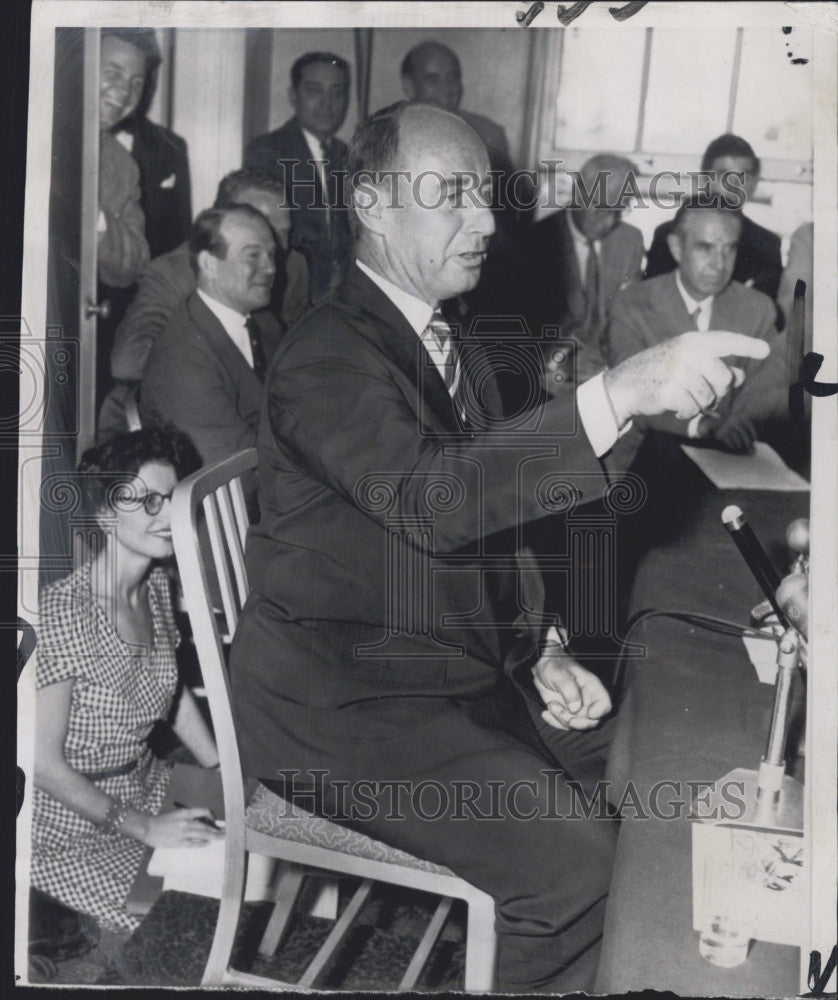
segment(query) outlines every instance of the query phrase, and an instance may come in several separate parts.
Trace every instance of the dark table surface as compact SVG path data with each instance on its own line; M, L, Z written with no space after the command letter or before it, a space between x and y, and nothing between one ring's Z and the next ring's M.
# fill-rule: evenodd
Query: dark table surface
M631 641L645 647L645 655L627 660L626 689L610 759L610 777L620 789L631 778L647 819L633 817L631 808L621 827L605 929L597 992L617 993L646 988L669 990L682 995L794 995L799 991L799 948L753 941L745 964L727 970L707 963L698 953L699 935L692 927L691 823L686 818L692 793L686 782L715 781L736 767L757 769L763 749L773 703L773 686L760 684L740 638L724 635L664 617L645 620L632 631ZM716 490L685 456L670 454L650 477L650 498L645 510L629 529L640 556L630 599L629 614L648 609L702 612L747 625L750 609L763 599L719 517L728 503L740 506L781 574L787 572L789 558L783 535L790 520L808 515L809 494ZM655 818L649 805L649 791L659 782L669 782L658 800L662 811L678 814L676 819Z

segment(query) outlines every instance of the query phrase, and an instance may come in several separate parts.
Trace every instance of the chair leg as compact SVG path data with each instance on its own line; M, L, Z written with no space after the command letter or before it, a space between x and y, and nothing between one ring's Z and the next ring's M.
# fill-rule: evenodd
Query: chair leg
M339 907L339 881L333 877L321 878L317 879L321 884L308 912L309 916L333 921L337 919Z
M228 839L225 855L225 870L218 916L212 945L202 979L202 986L219 986L224 983L235 939L244 893L246 866L246 855L243 849L235 850Z
M495 910L494 901L488 896L483 899L468 901L467 932L464 989L467 993L491 992L494 986L497 943L495 931Z
M298 898L304 877L304 867L288 862L280 862L281 868L275 893L275 905L259 946L259 953L264 956L270 956L275 953L284 934Z

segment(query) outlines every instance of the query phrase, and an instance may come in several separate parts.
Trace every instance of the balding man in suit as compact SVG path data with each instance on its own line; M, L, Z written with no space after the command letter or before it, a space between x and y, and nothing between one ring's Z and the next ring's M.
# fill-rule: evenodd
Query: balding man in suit
M402 88L408 100L429 103L460 116L479 135L487 150L491 169L499 172L494 181L493 202L507 211L500 217L509 221L514 219L517 206L507 204L505 181L515 171L504 127L484 115L460 108L463 92L461 65L457 54L447 46L434 40L427 40L413 47L404 58L401 65ZM527 194L521 191L522 200Z
M590 788L601 772L607 732L598 729L612 706L604 686L564 649L555 622L543 614L543 584L530 553L518 546L518 524L544 515L541 478L554 473L582 504L599 498L608 487L600 462L633 416L673 409L690 417L725 394L734 377L720 356L741 351L760 355L768 348L732 334L689 336L643 353L542 406L533 438L521 438L516 424L504 425L496 388L479 346L458 340L442 305L476 285L496 221L489 207L489 158L479 137L461 118L418 102L390 108L361 125L349 149L357 259L346 281L331 299L314 308L283 340L269 375L258 439L261 519L248 538L247 559L251 591L231 648L231 680L245 770L285 794L305 791L308 806L449 869L494 896L499 945L497 990L566 992L592 987L616 831L607 815L567 820L574 798L568 774ZM441 812L421 797L430 782ZM457 809L466 787L470 805Z

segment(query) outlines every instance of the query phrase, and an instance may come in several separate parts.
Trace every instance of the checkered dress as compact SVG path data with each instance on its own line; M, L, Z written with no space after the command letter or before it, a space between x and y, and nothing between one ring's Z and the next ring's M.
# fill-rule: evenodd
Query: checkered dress
M150 573L148 591L154 631L153 649L143 657L137 647L124 643L91 593L91 563L87 563L69 576L42 590L37 651L37 687L74 679L64 755L70 766L83 773L111 772L137 759L138 765L129 773L94 781L106 793L123 798L134 807L156 815L161 806L170 775L166 764L154 757L146 741L155 720L167 717L177 685L175 650L179 638L172 611L169 579L160 566ZM139 921L125 910L125 902L145 850L143 844L126 836L109 834L35 787L32 852L32 884L74 908L94 916L108 929L133 931Z

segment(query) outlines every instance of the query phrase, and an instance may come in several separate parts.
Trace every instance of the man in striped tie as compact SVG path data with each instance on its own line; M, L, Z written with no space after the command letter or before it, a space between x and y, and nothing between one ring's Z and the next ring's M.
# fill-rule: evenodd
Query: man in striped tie
M252 591L231 650L231 675L245 769L285 795L303 793L310 808L451 869L495 898L499 948L495 985L498 990L564 992L593 987L616 831L607 811L573 819L573 776L589 790L601 775L611 702L606 689L563 648L558 623L543 614L543 584L531 554L518 546L518 525L546 514L543 482L554 481L580 504L595 499L608 487L600 462L634 415L674 409L689 417L724 394L735 377L721 356L766 350L749 338L705 333L648 352L541 406L534 427L504 420L487 357L445 318L444 303L476 286L493 231L488 154L476 133L455 114L416 103L388 108L361 125L349 147L357 261L335 296L317 306L283 339L269 372L258 438L261 518L248 539L247 560ZM425 809L420 791L432 781L438 807ZM365 804L354 801L363 781Z

